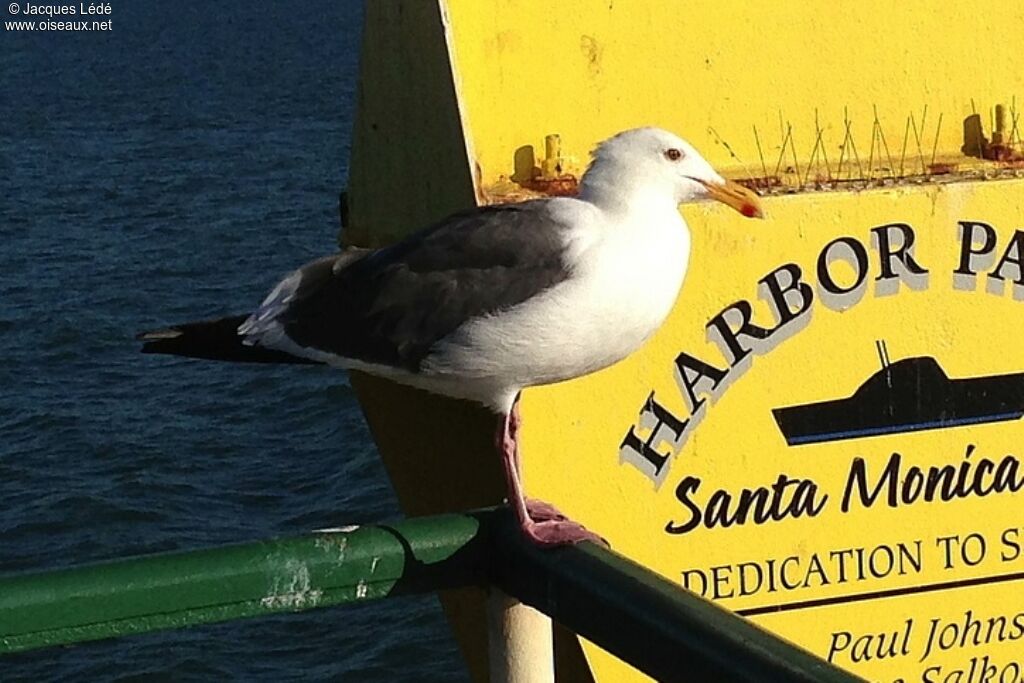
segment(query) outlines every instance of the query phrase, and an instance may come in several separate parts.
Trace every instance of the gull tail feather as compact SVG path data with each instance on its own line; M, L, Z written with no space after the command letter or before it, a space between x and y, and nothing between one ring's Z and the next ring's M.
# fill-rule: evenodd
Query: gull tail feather
M136 335L136 339L143 342L142 353L167 354L194 358L235 362L309 364L321 364L314 360L300 357L281 351L245 343L239 333L239 328L249 317L248 313L215 319L185 323L161 329L143 332Z

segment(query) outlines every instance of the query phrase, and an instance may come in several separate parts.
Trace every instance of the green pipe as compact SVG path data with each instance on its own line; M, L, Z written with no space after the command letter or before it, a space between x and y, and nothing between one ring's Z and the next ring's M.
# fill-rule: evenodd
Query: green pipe
M397 595L477 584L490 584L541 611L660 681L776 681L847 683L861 680L695 595L610 550L589 543L544 551L524 541L508 510L500 509L461 515L445 515L285 539L134 558L75 568L0 577L0 653L16 651L283 612L292 612Z
M300 537L133 558L79 567L0 578L0 654L16 651L283 612L289 612L469 584L479 580L479 519L468 515L444 515L344 531L316 533Z

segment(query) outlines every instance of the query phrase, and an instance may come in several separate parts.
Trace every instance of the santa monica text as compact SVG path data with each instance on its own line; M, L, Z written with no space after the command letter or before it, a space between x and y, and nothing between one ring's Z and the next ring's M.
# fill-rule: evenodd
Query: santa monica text
M881 467L870 467L864 457L854 457L846 475L839 504L841 513L883 505L894 508L938 501L943 502L1020 491L1024 486L1024 477L1019 459L1011 454L993 458L976 456L976 447L972 444L966 447L959 463L922 467L906 461L901 453L893 452ZM830 497L813 479L793 477L781 472L772 483L752 488L704 490L700 477L686 476L677 486L675 496L683 509L679 517L668 522L664 531L674 535L686 534L699 528L714 529L751 524L755 525L819 515L829 503Z

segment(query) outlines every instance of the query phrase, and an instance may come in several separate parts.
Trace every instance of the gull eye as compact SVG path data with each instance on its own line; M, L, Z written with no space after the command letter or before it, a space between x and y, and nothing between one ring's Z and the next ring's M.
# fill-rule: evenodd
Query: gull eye
M674 148L668 148L664 153L665 157L670 160L674 162L680 160L683 156L681 150Z

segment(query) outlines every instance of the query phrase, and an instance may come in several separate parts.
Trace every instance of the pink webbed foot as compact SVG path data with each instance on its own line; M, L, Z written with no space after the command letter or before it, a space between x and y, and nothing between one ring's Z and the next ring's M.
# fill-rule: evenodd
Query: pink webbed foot
M603 538L574 521L563 518L543 521L528 520L520 526L525 537L534 544L543 547L553 547L565 545L574 545L584 541L590 541L605 546L609 545Z
M546 502L536 499L526 497L525 502L528 516L533 522L560 521L567 520L567 517L563 514L554 506Z
M554 506L541 500L525 498L527 519L519 521L523 535L532 542L543 547L552 547L562 545L571 545L586 541L590 541L607 546L609 545L603 538L588 530L580 524L569 519Z

